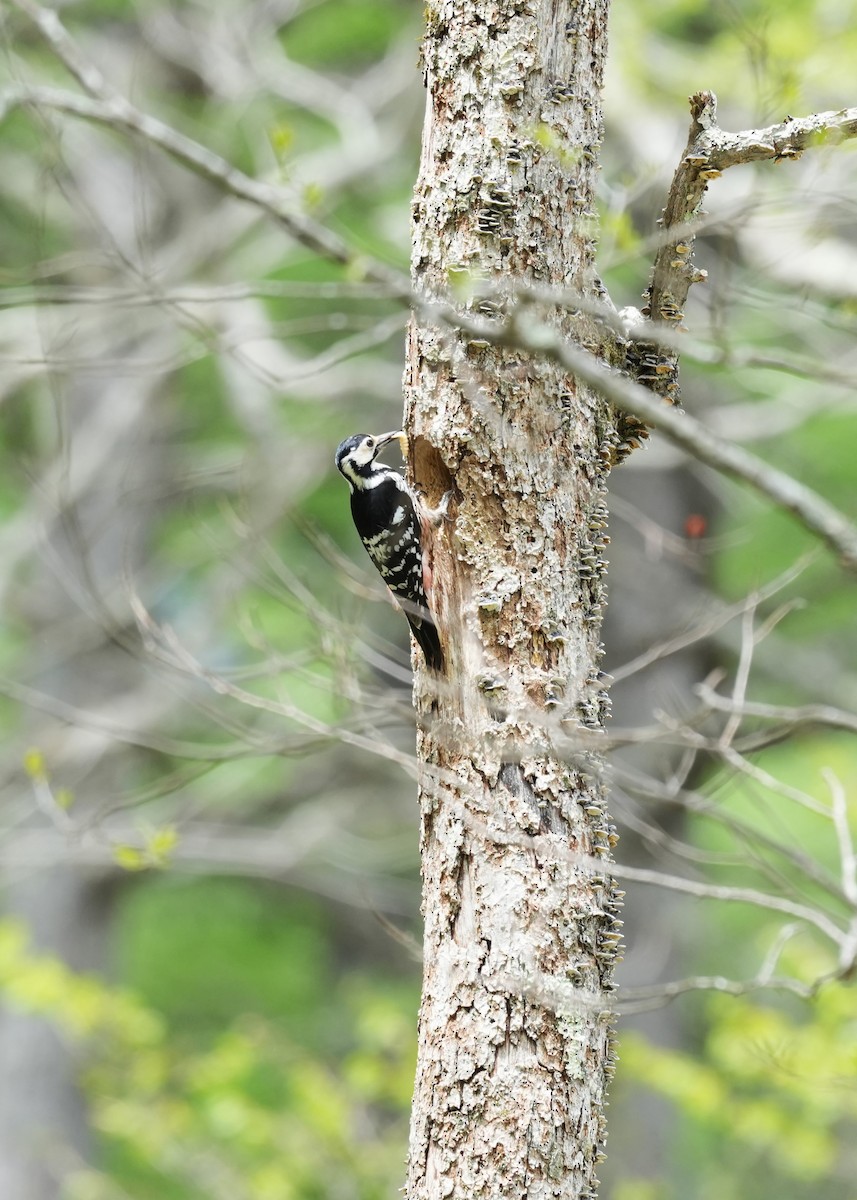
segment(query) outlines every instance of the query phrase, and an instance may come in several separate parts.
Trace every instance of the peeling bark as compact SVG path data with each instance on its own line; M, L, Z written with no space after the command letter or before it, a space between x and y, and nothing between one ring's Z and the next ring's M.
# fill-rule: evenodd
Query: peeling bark
M456 499L434 550L434 595L448 666L442 681L422 672L416 681L425 922L425 970L407 1188L409 1199L590 1196L605 1134L602 1104L612 1064L610 992L619 943L619 897L608 869L614 831L606 814L600 760L589 752L565 761L552 748L552 729L600 729L608 704L599 673L606 512L601 495L618 436L605 402L554 362L419 323L410 326L405 385L413 477L433 504L451 487ZM461 309L496 315L509 311L515 291L528 283L577 288L585 297L601 291L593 270L593 190L601 132L600 89L606 42L607 0L562 4L556 0L451 0L429 4L424 58L428 97L421 168L414 203L413 284L425 299L453 299ZM557 331L605 354L600 331L582 315L544 312Z

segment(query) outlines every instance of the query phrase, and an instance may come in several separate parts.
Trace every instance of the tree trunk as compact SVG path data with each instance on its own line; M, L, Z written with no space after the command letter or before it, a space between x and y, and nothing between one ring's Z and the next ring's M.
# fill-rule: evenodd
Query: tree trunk
M605 509L601 498L617 435L603 401L550 364L419 323L411 324L405 383L413 476L432 502L454 487L451 518L436 538L434 598L446 655L444 676L417 676L425 927L425 965L407 1194L410 1199L586 1196L593 1192L605 1133L602 1109L612 1062L609 995L617 952L620 899L608 870L613 831L606 816L599 759L589 749L563 753L558 736L600 729L607 703L599 675ZM601 288L593 273L593 193L600 128L600 89L606 45L607 0L566 8L550 0L430 3L424 52L428 102L414 212L414 283L426 298L448 297L488 315L509 309L515 291L532 284L571 287L591 296ZM587 347L610 353L584 316L553 313L548 318Z

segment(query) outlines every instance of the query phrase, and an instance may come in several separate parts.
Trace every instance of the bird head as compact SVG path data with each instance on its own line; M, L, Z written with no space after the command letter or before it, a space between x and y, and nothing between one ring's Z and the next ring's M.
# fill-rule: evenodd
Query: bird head
M335 456L335 464L352 488L365 486L366 482L378 468L374 466L374 461L379 452L391 442L404 437L403 431L397 430L380 435L373 435L361 433L352 435L339 444Z

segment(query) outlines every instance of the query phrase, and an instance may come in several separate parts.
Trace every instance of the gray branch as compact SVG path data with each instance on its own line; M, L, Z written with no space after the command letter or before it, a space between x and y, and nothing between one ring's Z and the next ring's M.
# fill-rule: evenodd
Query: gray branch
M756 161L781 161L799 158L805 149L857 136L857 108L815 114L804 118L789 117L780 124L761 129L730 133L719 128L716 119L716 95L704 90L690 98L692 120L688 142L672 183L662 221L663 229L675 231L675 236L664 240L655 258L649 304L652 320L680 321L690 285L705 278L704 273L695 269L692 261L693 239L701 214L701 204L709 183L729 167Z
M403 276L381 263L361 257L341 238L323 225L298 212L281 189L251 177L205 146L156 118L140 110L115 92L109 99L99 99L52 87L23 85L7 88L0 95L0 122L17 109L32 107L60 112L142 138L235 198L251 204L282 227L298 242L319 255L358 272L369 281L383 284L392 296L410 298L410 286Z
M801 524L833 549L846 569L857 572L857 527L842 513L812 489L741 447L719 437L697 419L672 407L646 388L607 366L585 350L574 345L545 323L525 321L516 313L503 323L476 319L446 306L425 306L439 323L458 328L477 339L526 350L559 363L571 374L595 388L623 413L633 414L662 431L668 439L701 461L724 473L751 485L754 489L794 515Z

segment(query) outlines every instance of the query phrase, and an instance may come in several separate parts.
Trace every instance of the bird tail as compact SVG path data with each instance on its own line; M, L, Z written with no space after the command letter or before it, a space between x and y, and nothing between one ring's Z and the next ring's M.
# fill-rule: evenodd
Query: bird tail
M427 666L432 672L441 673L444 667L444 657L437 628L431 620L425 617L418 622L409 618L409 623L415 638L423 652Z

